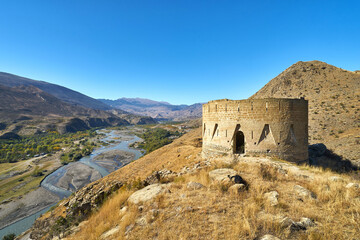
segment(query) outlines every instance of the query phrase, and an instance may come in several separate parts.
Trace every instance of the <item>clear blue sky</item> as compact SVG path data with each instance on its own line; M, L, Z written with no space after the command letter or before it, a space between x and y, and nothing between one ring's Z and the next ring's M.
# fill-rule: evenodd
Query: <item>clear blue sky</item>
M127 1L115 0L94 1L88 0L2 0L0 6L0 71L7 72L68 87L95 98L116 99L122 97L140 97L166 101L175 104L183 103L188 104L222 98L239 99L247 98L288 67L298 61L319 60L349 70L360 70L360 1L313 1L277 0L257 1L233 1L171 0L161 1L153 0L143 1L131 0Z

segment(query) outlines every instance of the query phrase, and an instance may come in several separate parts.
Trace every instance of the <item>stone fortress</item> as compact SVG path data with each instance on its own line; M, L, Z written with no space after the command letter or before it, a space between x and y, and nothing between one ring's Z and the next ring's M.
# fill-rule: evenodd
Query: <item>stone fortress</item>
M265 99L229 100L230 99L215 100L203 105L203 119L202 130L203 142L202 155L205 157L226 156L234 158L244 155L251 156L258 156L262 155L273 156L293 162L303 162L308 160L308 101L304 99L283 99L270 98Z

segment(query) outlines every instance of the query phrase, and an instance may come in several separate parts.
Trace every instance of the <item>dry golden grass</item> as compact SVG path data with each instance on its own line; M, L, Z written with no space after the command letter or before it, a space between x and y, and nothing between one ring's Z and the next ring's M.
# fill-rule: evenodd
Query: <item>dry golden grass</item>
M96 240L105 232L116 226L119 226L119 232L124 233L127 226L135 220L137 214L137 210L134 205L125 212L119 211L126 205L126 201L132 192L125 190L123 187L115 196L111 198L102 206L100 211L96 214L92 215L88 220L83 226L78 234L74 237L70 237L69 239L90 240ZM117 237L121 238L121 234Z
M311 169L319 175L315 180L300 179L290 174L286 176L275 171L271 165L265 165L273 176L264 178L260 165L251 164L242 162L232 166L251 184L249 190L238 195L233 195L228 192L221 190L220 183L211 182L207 173L216 167L204 169L195 174L182 176L169 185L170 193L165 193L152 202L144 204L142 212L138 212L136 206L129 206L128 213L130 217L122 219L122 215L116 214L125 203L129 193L122 191L102 207L72 239L97 239L106 231L116 226L120 226L119 232L108 239L124 239L126 227L133 224L133 229L125 236L129 239L253 239L268 233L275 235L283 239L359 239L360 213L360 208L359 193L348 191L344 187L348 181L344 175L344 182L335 182L327 179L334 173L321 170ZM274 215L286 216L298 222L301 217L312 218L318 224L306 231L290 233L288 229L281 228L280 224L270 219L264 219L258 216L263 212ZM298 200L293 191L293 187L296 183L313 191L317 196L317 200L307 199L302 201ZM264 193L274 190L279 192L279 204L274 207L270 206L264 198ZM188 190L185 185L191 181L202 183L206 187L199 190ZM135 223L135 218L145 217L148 223L143 226ZM159 214L155 217L150 214L150 209L159 209ZM307 171L303 174L311 172Z

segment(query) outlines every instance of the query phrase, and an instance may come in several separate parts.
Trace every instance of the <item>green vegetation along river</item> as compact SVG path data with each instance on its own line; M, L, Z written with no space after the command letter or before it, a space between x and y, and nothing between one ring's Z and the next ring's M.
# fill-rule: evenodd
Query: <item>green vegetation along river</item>
M105 146L96 149L88 156L83 157L77 162L73 162L61 167L46 177L41 183L41 188L45 191L49 191L54 196L55 194L59 200L69 196L71 193L76 191L89 183L107 175L111 172L124 166L132 161L137 159L143 155L140 150L130 148L129 145L142 140L142 139L132 134L129 129L127 130L99 130L99 134L104 132L105 136L102 140ZM0 240L4 236L10 233L20 234L30 228L33 223L38 216L48 210L53 204L45 206L41 210L26 216L26 212L19 213L18 216L22 216L22 218L10 219L4 222L10 223L10 225L5 225L0 231ZM26 209L26 205L22 208ZM44 197L40 195L39 198Z

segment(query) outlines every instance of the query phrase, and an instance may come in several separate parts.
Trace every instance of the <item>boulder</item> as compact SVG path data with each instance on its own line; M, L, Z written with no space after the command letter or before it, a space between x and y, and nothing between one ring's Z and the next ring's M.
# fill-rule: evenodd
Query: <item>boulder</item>
M209 177L214 181L223 182L221 181L227 180L231 180L228 177L228 175L232 176L237 174L237 173L234 169L226 168L222 168L220 169L216 169L209 172Z
M146 186L157 183L163 182L168 180L169 178L177 176L177 174L171 170L163 169L164 170L155 171L145 179L144 184Z
M267 222L270 222L279 224L281 227L282 228L286 228L294 224L294 222L291 218L280 215L275 215L261 211L261 212L258 213L258 218Z
M120 229L120 227L118 226L115 227L107 231L100 236L100 239L104 240L108 239L113 235L117 233Z
M306 228L310 227L315 226L314 220L313 222L310 218L302 217L298 223L297 221L297 224L301 225L305 228Z
M270 191L272 192L265 193L264 196L271 206L275 206L278 205L278 199L279 193L276 191Z
M333 176L329 177L330 182L331 181L338 182L344 182L344 179L341 177L336 176Z
M350 199L355 198L360 198L360 191L359 184L355 183L350 183L346 185L346 198Z
M288 217L284 217L278 216L278 222L282 228L285 228L293 226L295 223L292 219Z
M139 203L148 201L154 198L161 193L164 192L165 188L163 184L153 184L143 188L133 193L128 199L129 202L135 204L139 204Z
M358 183L350 183L346 185L346 188L349 189L359 189L360 188Z
M267 234L263 236L259 239L262 240L280 240L280 239L272 235L268 234Z
M309 153L309 157L319 157L325 154L325 153L327 149L325 145L321 143L317 143L319 144L314 144L309 146L308 149Z
M293 188L296 194L301 198L309 198L316 199L316 195L312 192L305 188L299 185L295 185Z
M119 212L122 216L123 215L127 212L128 208L126 205L125 207L121 208Z
M201 184L196 182L189 182L187 185L187 189L192 190L197 190L205 187L204 186L204 185Z
M231 188L230 186L228 190L230 193L235 195L240 193L241 192L246 190L246 186L243 184L235 184L231 186Z
M147 218L146 220L146 216L143 216L135 220L135 223L138 225L142 226L146 226L148 223Z

